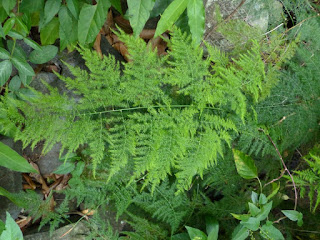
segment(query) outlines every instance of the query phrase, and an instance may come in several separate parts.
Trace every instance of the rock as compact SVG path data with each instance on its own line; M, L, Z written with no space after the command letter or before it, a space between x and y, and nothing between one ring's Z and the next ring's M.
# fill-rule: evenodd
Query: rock
M8 191L12 193L16 193L22 190L22 177L20 172L15 172L3 167L0 167L0 187L1 187ZM3 196L0 196L0 219L5 222L6 216L6 211L8 211L11 215L13 219L17 218L21 210L21 209L10 201L10 200ZM14 145L15 145L12 139L6 138L1 140L1 142L5 144L14 149ZM21 150L17 153L21 153Z
M25 240L85 240L85 236L86 237L89 230L83 222L78 222L80 223L67 225L54 231L51 237L50 236L49 232L43 232L32 234L25 236L24 237Z

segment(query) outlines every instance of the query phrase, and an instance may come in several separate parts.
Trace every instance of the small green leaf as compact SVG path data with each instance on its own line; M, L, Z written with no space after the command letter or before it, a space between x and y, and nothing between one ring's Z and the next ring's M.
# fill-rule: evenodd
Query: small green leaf
M154 5L154 1L152 0L127 0L128 5L129 17L130 24L133 30L134 34L135 37L139 36L140 33L144 27L148 19L149 19L150 13Z
M20 87L21 85L21 81L19 77L20 76L14 76L10 81L9 86L9 90L13 91L17 91Z
M262 205L266 204L268 201L267 197L262 193L261 193L259 197L259 204Z
M19 76L21 81L24 86L25 86L29 85L32 80L32 76L28 76L20 73ZM23 89L19 89L20 91Z
M57 55L58 49L56 46L50 45L46 45L48 46L42 46L40 52L39 50L35 50L31 52L29 58L30 62L37 64L42 64L47 62L54 58Z
M218 239L219 225L218 221L215 218L211 217L207 217L206 220L206 231L208 235L208 240L216 240Z
M109 7L110 7L110 2L108 1L99 1L97 5L94 5L84 4L81 10L79 15L78 30L78 39L80 43L81 44L85 45L86 43L90 43L94 41L104 23L105 22Z
M272 201L268 203L263 206L262 205L261 212L255 217L261 221L265 220L268 216L272 208Z
M167 30L177 21L179 17L184 11L187 7L189 0L174 0L166 9L162 15L157 25L157 26L154 38L155 36L155 38Z
M10 31L9 31L7 35L11 37L12 38L20 40L24 38L24 36L16 31L12 30Z
M11 57L9 52L5 49L4 48L0 48L0 59L6 59L4 60L9 59L11 58L9 57Z
M258 216L256 215L262 211L255 205L254 204L249 202L248 205L249 205L249 209L251 216L256 217L254 216Z
M59 29L60 41L60 51L61 51L67 46L70 44L74 43L77 41L78 33L77 29L78 29L77 21L73 18L69 10L64 6L62 6L59 12L59 19L60 25Z
M272 222L268 221L267 222L267 223L262 226L260 230L260 232L261 236L267 239L278 240L283 240L285 239L280 231L272 225Z
M2 0L2 5L8 15L9 15L11 10L15 7L16 3L16 0Z
M187 226L184 227L187 229L190 239L205 240L207 240L207 237L205 233L198 229Z
M240 224L241 224L247 228L253 231L257 231L259 228L260 224L260 220L258 218L250 217L249 219L245 221L241 221Z
M271 194L269 196L268 194L267 200L269 200L277 194L280 188L280 182L279 184L273 183L272 184L272 188L273 190Z
M2 24L0 24L0 36L1 38L5 38L4 30L3 29Z
M13 45L14 47L13 56L16 57L26 60L26 54L24 50L17 44L14 45L14 41L12 40L8 40L7 43L8 49L11 53L13 49Z
M24 38L23 41L28 45L34 49L37 50L41 50L41 46L36 42L28 38Z
M29 32L29 30L25 23L21 20L21 17L16 17L16 25L17 29L21 30L23 33L28 34Z
M232 240L245 240L249 235L249 230L244 226L240 224L234 229L234 230L232 234Z
M59 36L59 19L56 17L55 16L40 32L40 34L41 44L44 45L54 44L54 43Z
M249 156L245 154L238 150L234 149L233 148L233 153L237 171L240 176L245 179L250 179L257 178L258 176L257 169L255 165L254 160Z
M76 19L78 19L80 10L79 4L79 0L66 0L67 4L67 8L69 9L71 13L75 18Z
M6 214L6 220L5 229L2 233L0 237L0 240L23 240L23 235L18 225L7 211Z
M252 191L251 198L251 199L254 204L258 204L258 198L259 196L256 192Z
M9 60L5 60L1 62L0 63L0 86L3 86L8 80L11 74L12 70L12 65L10 61Z
M20 11L24 13L30 14L36 12L40 12L44 7L44 0L33 0L31 1L25 0L20 3Z
M39 26L40 30L48 24L55 16L59 11L61 4L61 0L47 0L45 4L44 10L44 14L42 20L41 18Z
M3 28L4 35L7 35L9 32L13 27L15 23L15 18L10 18L4 23Z
M194 43L197 45L201 42L205 29L205 12L203 0L189 0L187 8L187 12L189 21L188 22Z
M70 162L68 161L64 163L59 166L53 173L58 174L67 174L71 172L75 169L75 164L74 162Z
M29 76L34 76L35 74L33 68L24 60L20 58L14 57L10 60L19 72L20 73Z
M0 142L0 165L14 171L23 172L32 172L37 173L37 172L27 161L27 160L22 157L16 152L6 145L4 143Z
M237 214L231 213L231 215L235 218L239 220L244 220L245 221L249 219L250 215L248 214Z
M302 226L303 224L303 215L302 213L295 210L281 210L282 213L292 221L298 221L298 226Z

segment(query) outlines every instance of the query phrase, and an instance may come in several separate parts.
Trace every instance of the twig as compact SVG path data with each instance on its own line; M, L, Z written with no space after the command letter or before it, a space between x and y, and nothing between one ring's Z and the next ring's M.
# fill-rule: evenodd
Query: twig
M285 172L285 171L284 169L278 178L274 179L271 181L265 184L264 187L265 187L270 184L276 181L277 181L282 178Z
M295 211L297 207L297 203L298 197L296 185L294 181L293 177L287 167L285 163L279 150L276 145L272 139L269 134L268 134L262 129L260 129L258 130L264 132L266 136L267 136L269 140L272 144L276 151L281 161L284 168L284 171L286 171L290 177L292 181L294 189L295 195L295 202L294 209Z

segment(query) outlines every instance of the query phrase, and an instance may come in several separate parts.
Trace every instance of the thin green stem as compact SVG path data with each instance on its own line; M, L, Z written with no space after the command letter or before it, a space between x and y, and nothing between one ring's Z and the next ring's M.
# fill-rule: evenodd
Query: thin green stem
M14 43L12 49L10 57L12 57L14 52L16 43L16 39L14 37L13 39Z
M258 183L259 181L260 189L260 193L262 193L262 184L259 178L260 177L257 177Z

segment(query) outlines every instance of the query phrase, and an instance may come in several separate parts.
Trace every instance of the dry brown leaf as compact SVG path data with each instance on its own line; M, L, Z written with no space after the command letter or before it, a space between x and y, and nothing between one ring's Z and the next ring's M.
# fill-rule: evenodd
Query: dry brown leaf
M99 55L102 60L102 53L100 45L101 39L101 32L98 33L100 34L98 34L94 43L93 47Z

